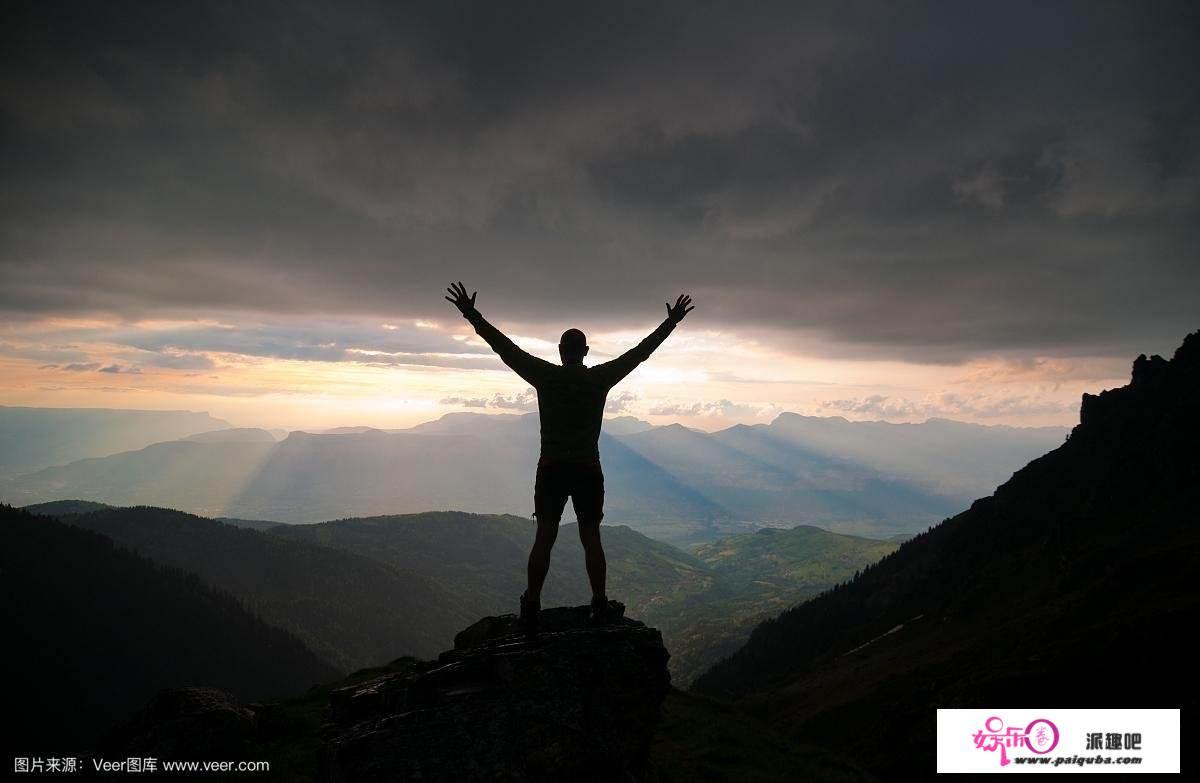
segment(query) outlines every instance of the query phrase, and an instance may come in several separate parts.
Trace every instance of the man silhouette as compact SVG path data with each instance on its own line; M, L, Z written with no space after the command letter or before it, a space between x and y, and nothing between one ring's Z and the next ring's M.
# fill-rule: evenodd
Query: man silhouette
M606 563L600 537L600 525L603 515L604 483L598 448L606 397L610 389L646 360L693 308L690 296L680 295L674 305L667 304L667 319L636 346L613 360L589 368L582 363L589 350L584 333L577 329L566 330L559 339L560 366L523 351L481 315L475 306L477 291L469 295L460 281L448 287L446 299L453 303L502 360L537 391L541 448L535 476L534 502L537 531L528 562L527 587L520 599L520 626L528 633L536 632L541 590L548 571L551 552L568 495L575 511L592 593L590 620L602 623L608 616L609 603L606 593Z

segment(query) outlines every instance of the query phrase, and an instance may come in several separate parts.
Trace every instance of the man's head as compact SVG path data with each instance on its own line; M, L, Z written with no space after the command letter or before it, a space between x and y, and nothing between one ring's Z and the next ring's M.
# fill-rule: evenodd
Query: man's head
M581 363L588 352L589 348L586 341L586 337L582 331L573 328L566 331L561 335L559 346L560 357L563 364Z

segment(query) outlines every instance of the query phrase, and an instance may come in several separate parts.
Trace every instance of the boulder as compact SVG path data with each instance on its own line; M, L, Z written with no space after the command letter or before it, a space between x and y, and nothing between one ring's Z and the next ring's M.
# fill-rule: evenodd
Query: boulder
M170 759L227 759L242 758L256 730L255 714L252 710L239 704L232 695L214 688L188 687L161 690L129 721L111 735L105 745L121 750L121 754Z
M540 633L530 637L518 632L515 615L483 618L457 635L454 648L409 672L388 675L331 692L331 722L323 731L322 764L328 779L338 781L406 780L438 781L485 780L516 781L568 780L591 781L643 781L653 779L648 756L662 701L669 690L668 655L658 630L623 616L624 606L612 601L612 620L602 625L589 625L587 606L544 609L540 615Z

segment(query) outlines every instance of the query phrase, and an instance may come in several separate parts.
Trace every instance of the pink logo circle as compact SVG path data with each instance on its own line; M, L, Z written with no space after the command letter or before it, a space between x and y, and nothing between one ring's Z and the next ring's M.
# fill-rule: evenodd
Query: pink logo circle
M1030 751L1041 755L1048 753L1056 747L1059 741L1059 731L1053 722L1042 718L1038 718L1029 723L1025 731L1026 744Z

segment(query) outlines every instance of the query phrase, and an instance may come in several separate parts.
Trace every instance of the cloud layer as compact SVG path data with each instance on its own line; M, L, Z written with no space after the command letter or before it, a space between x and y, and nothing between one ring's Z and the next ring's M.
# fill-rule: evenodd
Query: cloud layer
M653 323L665 298L685 289L697 299L696 321L834 355L952 363L990 352L1112 356L1171 349L1200 313L1200 107L1197 15L1191 3L712 4L624 3L499 4L479 2L402 4L282 3L29 4L8 14L0 103L5 127L0 188L0 314L9 321L64 314L202 318L216 310L266 318L450 318L439 292L450 279L464 279L490 317L550 336L575 323L589 330ZM292 349L254 330L239 349L277 355ZM159 367L220 346L198 340L156 360ZM315 358L338 358L342 347L310 343Z

